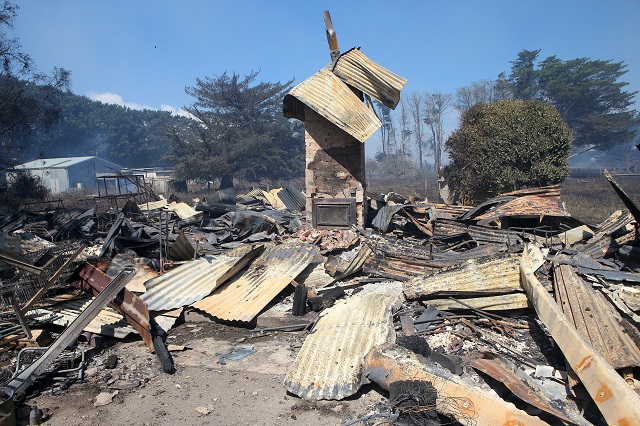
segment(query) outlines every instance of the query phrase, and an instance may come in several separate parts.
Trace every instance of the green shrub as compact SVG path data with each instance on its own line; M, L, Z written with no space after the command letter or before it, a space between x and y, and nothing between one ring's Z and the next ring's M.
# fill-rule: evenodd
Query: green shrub
M505 100L492 104L478 104L463 114L461 127L450 136L445 145L450 161L449 172L449 186L458 197L466 202L476 202L499 193L511 191L525 187L545 186L562 182L569 174L568 157L571 147L571 138L568 127L554 107L541 101L510 101Z

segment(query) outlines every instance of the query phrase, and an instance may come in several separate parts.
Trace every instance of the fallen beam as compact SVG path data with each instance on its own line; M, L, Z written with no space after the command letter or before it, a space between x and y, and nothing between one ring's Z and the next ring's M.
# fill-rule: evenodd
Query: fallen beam
M396 346L382 348L378 347L371 350L365 358L365 376L385 389L389 390L391 383L410 380L431 382L437 392L436 409L439 413L452 418L465 425L488 426L513 426L546 425L547 423L536 417L531 416L515 407L512 403L506 402L499 397L471 384L465 383L457 376L441 368L421 362L415 354L403 348Z
M540 250L535 246L528 244L525 249L520 263L522 284L532 305L570 365L576 373L600 410L609 425L635 425L640 424L640 398L614 369L594 350L568 321L558 306L541 284L534 273L537 268L532 260L541 256Z

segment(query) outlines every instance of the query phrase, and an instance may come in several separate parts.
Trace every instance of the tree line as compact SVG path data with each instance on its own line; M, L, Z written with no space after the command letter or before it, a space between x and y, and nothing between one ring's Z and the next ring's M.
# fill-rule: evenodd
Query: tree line
M179 178L207 181L220 178L224 187L231 185L234 177L252 180L290 178L304 175L304 131L301 122L285 119L282 114L282 99L294 82L264 82L259 80L259 72L252 71L244 76L234 71L201 78L185 89L194 102L184 108L191 117L179 117L166 112L146 110L140 111L93 101L69 92L70 71L57 68L48 74L38 71L29 56L21 51L19 41L8 36L19 7L4 0L0 13L0 144L3 167L40 157L96 155L128 167L173 165ZM540 101L552 106L568 126L571 149L607 149L633 140L639 124L638 113L632 108L636 92L625 91L627 84L621 80L627 72L627 66L622 62L584 58L565 60L552 56L539 61L540 50L522 50L511 64L510 72L501 74L494 80L481 80L460 88L454 93L418 91L404 95L395 111L377 103L378 116L381 120L381 147L375 157L379 163L392 164L394 172L403 172L409 164L423 170L431 165L436 172L443 163L447 145L445 117L456 109L462 118L477 105L491 105L501 101Z
M429 164L436 171L440 169L447 139L443 130L445 117L455 111L462 117L474 106L480 104L490 105L503 100L539 100L554 107L569 127L572 152L583 152L588 150L605 151L635 140L640 121L638 113L633 107L635 92L625 91L627 83L620 80L628 71L626 63L609 60L593 60L586 58L563 60L553 55L538 62L540 50L522 50L511 64L511 72L499 74L495 80L481 80L459 88L453 93L418 91L404 95L396 111L392 111L383 105L377 104L382 123L381 146L375 157L378 162L397 162L409 160L422 169L427 168L427 157L431 160Z

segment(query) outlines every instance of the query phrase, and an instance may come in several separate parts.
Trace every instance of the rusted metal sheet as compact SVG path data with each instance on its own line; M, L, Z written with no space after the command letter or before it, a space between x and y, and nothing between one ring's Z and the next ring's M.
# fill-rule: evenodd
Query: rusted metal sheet
M110 308L105 308L82 330L93 333L116 338L121 339L132 333L136 333L136 330L130 325L126 321L121 314ZM45 309L37 309L29 313L27 317L40 318L44 318L53 314L61 315L62 317L56 319L52 322L57 325L66 326L69 324L88 306L92 299L88 298L70 300L58 303Z
M160 275L160 273L148 265L149 260L147 259L138 258L124 254L118 254L110 262L106 273L109 277L114 278L118 275L118 273L127 268L132 269L136 272L135 276L127 284L126 289L133 292L142 293L146 291L144 284L147 281Z
M573 248L594 258L601 258L608 254L615 252L624 243L635 240L635 234L633 225L634 219L630 212L626 210L618 210L598 226L595 235L585 244L576 244Z
M168 201L165 199L163 199L158 201L139 204L137 205L140 210L143 211L148 211L161 209L167 206Z
M537 385L535 381L512 363L503 357L496 354L484 353L482 358L472 360L470 363L474 368L488 375L503 384L519 398L531 405L551 414L560 419L571 424L588 426L592 425L577 413L570 411L559 401L553 400L553 396L549 394L546 390Z
M313 262L302 272L295 279L298 284L304 285L309 288L319 289L331 285L335 281L333 277L326 272L324 263L318 262Z
M245 246L231 252L214 256L206 256L184 264L158 277L148 281L145 285L147 290L140 298L147 304L149 310L168 310L188 305L200 300L209 295L212 291L234 275L262 251L263 245L256 246Z
M550 185L552 186L539 187L523 189L501 194L503 196L523 196L534 195L544 197L557 197L561 195L560 189L560 185Z
M173 212L181 219L184 220L192 218L197 215L202 216L202 212L198 212L194 208L183 202L179 203L173 202L167 206L166 210Z
M526 195L507 202L492 210L475 218L478 220L489 220L493 219L498 220L502 217L507 216L523 216L530 215L543 217L544 216L560 216L569 217L570 215L559 196L552 196Z
M305 399L315 400L326 399L341 399L354 394L362 384L363 360L370 349L377 345L394 341L395 337L392 316L402 302L401 286L397 283L385 283L365 286L362 291L347 299L338 301L335 305L322 313L313 331L306 339L296 358L286 375L284 385L287 390Z
M235 321L251 321L270 302L305 269L319 250L316 246L294 240L280 245L268 244L263 254L238 278L215 290L211 295L192 305L194 307L222 320Z
M531 260L536 257L541 257L540 250L535 246L528 244L525 248L521 261L522 284L526 291L530 301L537 313L539 318L549 331L554 340L598 407L608 424L613 425L633 425L640 424L640 398L614 369L584 339L576 329L569 322L558 306L542 285L535 275L536 267Z
M150 351L153 351L150 319L146 304L130 291L124 288L117 295L108 305L120 313L127 321L141 336ZM85 263L77 268L74 274L69 280L69 282L88 293L96 296L102 291L111 283L112 279L107 275L90 264Z
M304 114L300 118L300 106L295 104L301 102L358 140L363 142L371 136L382 124L373 111L362 102L345 83L329 70L322 69L314 75L296 86L285 96L283 108L285 117L304 120Z
M367 238L367 244L373 250L375 255L370 257L365 261L364 268L365 273L384 277L395 280L406 281L413 277L417 277L432 273L445 268L461 264L467 260L496 255L499 251L499 247L495 245L487 245L460 252L444 252L433 246L420 246L400 240L381 237Z
M510 294L479 297L467 298L463 301L472 307L471 308L492 311L496 311L522 309L528 308L528 300L525 293L514 293ZM427 304L432 305L440 311L447 310L466 309L458 303L450 299L429 299Z
M608 362L616 369L634 366L640 366L640 350L634 342L634 337L640 342L640 334L631 327L624 327L623 319L615 308L604 297L589 284L584 282L569 265L560 265L553 268L554 284L554 291L557 303L568 320L580 333L585 340Z
M412 380L431 382L437 393L435 409L440 413L450 417L465 425L488 426L514 426L547 425L547 423L518 409L511 403L505 401L495 394L490 393L472 384L465 382L459 377L432 363L425 363L419 360L415 354L401 347L373 348L365 358L365 374L367 378L388 390L393 382Z
M401 77L372 61L358 49L354 48L346 52L339 57L333 68L333 73L349 85L356 88L372 97L391 109L395 109L400 100L400 93L407 81L405 78Z
M501 258L475 259L466 261L463 265L455 267L422 277L414 277L408 282L404 284L404 293L408 299L415 299L444 294L475 295L505 294L515 292L522 289L520 285L519 258L515 256L509 256Z

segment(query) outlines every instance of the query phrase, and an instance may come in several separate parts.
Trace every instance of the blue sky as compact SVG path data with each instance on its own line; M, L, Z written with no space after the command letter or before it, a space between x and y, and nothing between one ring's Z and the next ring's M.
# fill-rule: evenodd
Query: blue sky
M322 12L330 10L342 52L357 46L373 60L409 80L403 92L422 91L454 93L457 88L482 79L495 79L499 73L510 69L509 61L514 60L522 49L542 49L540 60L554 54L563 60L583 57L624 61L630 70L624 77L629 91L640 91L640 0L613 0L609 2L590 0L430 1L298 1L137 0L133 1L30 0L18 2L20 6L13 33L42 72L60 66L72 72L72 92L93 98L137 108L143 107L176 111L194 100L184 92L185 86L193 86L197 78L218 75L226 70L245 74L253 70L261 70L259 78L264 81L303 81L330 61ZM375 135L367 144L367 153L372 156L378 143ZM450 132L457 124L456 113L451 113L446 127Z

